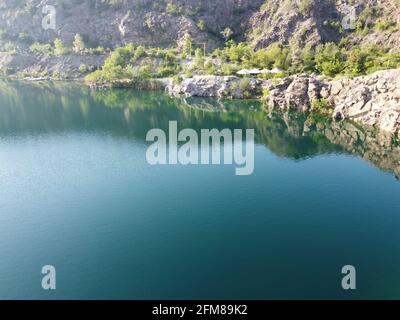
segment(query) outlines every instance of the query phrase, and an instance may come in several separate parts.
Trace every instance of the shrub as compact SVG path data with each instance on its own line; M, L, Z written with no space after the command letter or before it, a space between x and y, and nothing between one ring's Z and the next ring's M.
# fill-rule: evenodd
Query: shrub
M3 50L8 53L14 53L16 52L16 48L14 44L12 42L8 42L3 45Z
M383 31L390 29L396 26L396 23L394 21L390 20L383 19L383 20L378 21L375 26L378 30Z
M85 44L83 38L78 34L76 34L73 43L73 51L76 53L83 53L85 50Z
M228 27L224 29L221 33L222 37L227 41L233 36L233 31Z
M173 82L178 84L182 83L183 80L182 77L178 76L180 75L176 75L174 76L173 77Z
M99 47L93 48L91 48L87 50L89 52L87 53L94 54L103 54L105 52L105 48L100 46Z
M264 88L262 94L262 100L264 100L264 101L270 96L270 92L268 88Z
M220 71L222 75L232 75L237 73L240 69L241 68L237 65L235 64L225 63L221 65L221 67Z
M89 71L89 67L87 65L83 64L81 64L78 69L79 71L79 72L83 73L87 73Z
M195 52L194 64L197 69L202 70L203 70L204 66L204 57L203 52L199 47Z
M53 54L53 49L51 45L49 44L43 44L36 42L32 44L29 49L31 53L38 54L49 55Z
M326 75L330 76L334 76L340 73L344 70L345 66L343 54L336 44L332 43L326 43L328 44L318 46L315 58L316 64L316 69L320 72Z
M210 60L209 60L205 63L204 68L204 73L208 75L215 75L217 72L217 68L214 63Z
M57 38L56 39L54 42L54 51L55 55L59 56L64 55L69 53L69 52L68 48L64 47L63 43L62 43L61 39Z
M313 0L301 0L298 7L300 13L306 16L310 14L312 9L314 5Z
M201 31L205 31L207 27L205 22L204 20L200 20L197 25L198 27Z
M331 114L331 110L332 108L328 100L323 98L321 99L315 100L313 101L311 110L317 113L330 115Z
M239 83L239 87L241 91L245 91L248 90L248 89L250 85L250 80L248 78L244 78L242 79L241 79Z

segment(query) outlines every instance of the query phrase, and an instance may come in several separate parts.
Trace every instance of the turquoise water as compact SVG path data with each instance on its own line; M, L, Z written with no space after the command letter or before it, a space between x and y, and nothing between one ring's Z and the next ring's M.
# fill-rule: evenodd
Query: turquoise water
M0 82L0 299L37 299L225 299L328 298L343 299L366 298L400 298L400 184L396 178L400 172L400 150L395 140L351 123L336 123L299 115L266 114L257 102L224 102L196 99L186 101L170 98L162 93L146 93L129 90L90 91L77 85L48 83L36 84ZM150 166L146 161L146 132L153 128L166 128L170 120L177 120L179 128L222 128L256 129L255 174L241 177L234 175L234 166ZM344 291L341 287L341 268L349 263L357 269L357 291ZM57 269L57 290L43 291L41 268L48 263Z

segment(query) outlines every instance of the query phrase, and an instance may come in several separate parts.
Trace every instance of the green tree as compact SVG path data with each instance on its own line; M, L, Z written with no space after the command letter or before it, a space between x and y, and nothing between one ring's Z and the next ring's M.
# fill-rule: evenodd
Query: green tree
M200 20L197 25L198 27L201 31L205 31L207 27L206 24L207 23L203 20Z
M76 53L83 53L85 50L85 44L83 39L81 35L80 34L76 34L73 43L73 51Z
M55 55L59 56L64 55L68 53L68 49L65 47L64 46L61 40L62 39L56 38L54 42L54 47L55 47L54 51Z
M191 36L189 35L191 34L186 33L183 38L182 47L182 53L185 55L189 55L190 57L191 53L192 45L193 41Z
M301 1L298 6L300 13L304 14L302 15L308 16L311 12L314 6L314 1L312 0L301 0Z
M345 65L345 59L342 53L341 49L339 49L337 45L333 43L326 43L328 44L318 46L315 59L316 63L316 67L318 71L326 75L330 76L334 76L341 73L344 69Z
M233 31L228 27L224 29L221 33L221 34L227 42L233 35Z
M195 52L195 57L194 62L195 66L199 69L203 69L204 67L204 58L203 51L199 48L197 48Z

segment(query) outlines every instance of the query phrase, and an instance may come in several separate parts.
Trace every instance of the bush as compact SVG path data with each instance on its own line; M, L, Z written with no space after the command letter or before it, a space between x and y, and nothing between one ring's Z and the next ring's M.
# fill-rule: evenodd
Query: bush
M101 54L105 53L105 48L100 46L99 47L93 48L91 48L87 50L89 52L87 53L94 54Z
M298 7L300 13L306 16L310 14L312 10L314 5L313 0L301 0Z
M180 72L181 68L176 59L175 54L169 51L164 51L163 53L164 57L162 62L158 68L157 73L157 77L162 77L160 78L167 77L176 75Z
M323 98L321 99L315 100L313 101L311 110L317 113L330 115L332 107L328 100Z
M210 60L209 60L205 63L204 68L204 73L208 75L215 75L217 72L217 68L214 63Z
M378 21L376 25L375 26L378 30L383 31L388 30L392 28L396 27L396 23L390 20L386 20L385 19Z
M262 100L264 100L264 101L270 96L270 92L268 88L264 88L263 91L262 96Z
M79 71L79 72L83 73L87 73L89 71L89 67L87 65L83 64L81 64L78 69Z
M189 35L191 34L186 33L183 38L182 43L182 54L187 56L192 54L191 49L192 51L192 45L193 41L191 36Z
M318 46L315 58L316 65L316 69L320 72L326 75L330 76L334 76L342 72L345 68L344 57L342 53L341 49L338 48L336 44L332 43L326 43L328 44Z
M178 75L174 75L176 76L173 76L173 82L177 84L178 84L182 83L183 79L183 78Z
M8 42L3 45L3 50L8 53L14 53L16 52L16 48L14 44L12 42Z
M243 67L254 68L266 68L271 69L275 67L286 70L291 66L291 50L278 44L273 44L267 49L261 49L257 51L253 51L248 45L242 43L238 44L230 43L225 49L218 49L212 54L225 62L240 65Z
M55 55L59 56L68 54L69 52L69 50L66 46L65 48L61 40L62 39L57 38L54 42L54 51Z
M31 53L37 54L48 55L54 54L53 53L53 49L51 45L49 44L43 44L36 42L32 44L29 49Z
M73 51L76 53L83 53L85 50L85 44L83 38L78 34L76 34L73 43Z
M239 83L239 87L242 92L247 91L250 85L250 80L248 78L244 78L242 79L241 79Z
M203 70L204 66L204 57L203 52L199 47L195 52L194 64L197 69L202 70Z
M200 20L197 25L198 27L201 31L205 31L207 27L205 22L204 20Z
M220 71L222 75L227 75L225 76L236 74L240 69L240 67L238 65L234 64L225 63L221 65L221 67Z

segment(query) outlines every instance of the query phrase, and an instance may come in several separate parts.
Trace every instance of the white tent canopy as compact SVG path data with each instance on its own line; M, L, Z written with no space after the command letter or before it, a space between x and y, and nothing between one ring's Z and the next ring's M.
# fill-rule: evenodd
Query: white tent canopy
M249 70L249 73L252 74L260 74L261 72L261 70L257 69L253 69Z
M282 70L278 68L275 68L270 71L272 73L282 73L283 71Z
M238 72L236 73L239 75L249 75L250 73L250 71L246 69L243 69Z
M237 72L238 75L253 75L262 74L266 74L270 73L271 74L276 74L284 72L278 68L275 68L271 70L267 69L262 69L262 70L254 68L254 69L249 70L247 69L243 69Z
M275 68L271 70L267 69L263 69L262 68L261 73L265 74L268 73L275 73L275 74L283 72L283 71L278 68Z
M261 71L261 70L254 68L256 69L247 70L249 69L243 69L236 73L239 75L254 75L263 73Z

